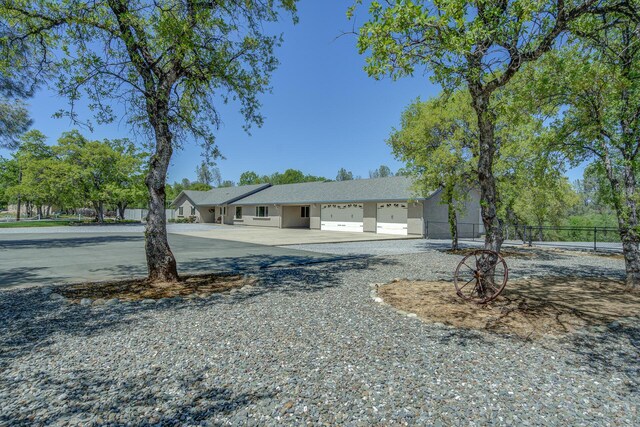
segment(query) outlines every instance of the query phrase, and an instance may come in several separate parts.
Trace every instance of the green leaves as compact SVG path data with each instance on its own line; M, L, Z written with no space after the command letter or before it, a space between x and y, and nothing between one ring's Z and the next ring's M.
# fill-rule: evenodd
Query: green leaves
M270 175L265 175L261 176L252 171L246 171L241 174L238 185L249 185L266 183L270 183L275 185L307 182L320 181L326 181L326 178L302 173L302 171L294 169L288 169L283 172L284 173L276 172Z
M450 190L456 192L451 198L461 201L474 181L474 166L477 161L475 157L478 149L476 137L477 133L473 112L470 107L468 96L463 92L456 92L449 97L440 97L424 102L417 100L407 107L402 116L400 130L394 130L387 141L396 157L407 164L407 169L419 178L420 186L417 190L421 194L429 194L435 189L447 187L453 180L457 184Z
M115 140L93 141L87 139L76 131L67 132L60 137L56 145L52 146L46 145L46 136L38 131L29 131L22 136L19 148L11 161L5 161L7 173L0 184L0 192L5 194L5 201L15 200L18 195L36 205L53 205L59 208L75 208L98 202L115 204L123 200L130 202L144 200L144 181L142 175L142 167L146 154L138 152L129 140Z

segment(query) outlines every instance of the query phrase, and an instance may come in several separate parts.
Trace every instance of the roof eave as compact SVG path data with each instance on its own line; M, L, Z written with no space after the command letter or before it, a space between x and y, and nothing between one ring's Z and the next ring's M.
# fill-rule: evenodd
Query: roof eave
M284 202L282 201L268 201L256 202L242 203L242 199L237 202L232 204L245 205L295 205L306 204L329 203L351 203L392 202L404 202L423 201L429 199L425 197L421 197L419 198L403 198L381 199L378 198L374 199L363 199L355 200L351 199L345 200L327 200L305 201L297 201L293 202L289 201Z

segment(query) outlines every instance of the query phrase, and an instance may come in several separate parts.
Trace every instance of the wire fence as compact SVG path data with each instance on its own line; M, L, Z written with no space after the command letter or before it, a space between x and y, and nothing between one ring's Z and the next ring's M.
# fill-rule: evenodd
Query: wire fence
M531 246L565 247L586 250L613 252L622 252L622 246L618 229L613 227L604 227L598 226L588 227L566 226L539 226L504 224L503 231L505 243L524 244ZM459 240L468 240L472 241L484 239L484 224L472 223L459 223L457 229ZM451 237L449 226L447 222L427 221L425 226L426 230L425 234L427 238L439 239Z

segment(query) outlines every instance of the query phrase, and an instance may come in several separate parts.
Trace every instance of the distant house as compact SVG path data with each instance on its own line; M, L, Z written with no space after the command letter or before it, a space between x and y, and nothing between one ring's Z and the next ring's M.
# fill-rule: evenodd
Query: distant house
M400 176L382 178L327 182L315 182L281 185L266 184L212 189L208 191L182 191L173 202L177 217L191 217L198 222L215 222L233 225L244 225L283 228L303 228L323 230L426 236L434 238L443 238L449 235L447 220L447 207L440 203L440 190L435 191L426 197L417 197L413 192L411 178ZM479 195L474 190L458 220L462 223L479 223ZM474 235L481 231L475 227Z
M234 187L215 188L208 191L199 191L185 190L181 192L171 204L176 208L175 218L193 218L196 222L207 223L221 223L232 224L227 219L227 207L231 204L244 197L250 196L256 192L271 186L271 184L261 184L257 185L253 185Z

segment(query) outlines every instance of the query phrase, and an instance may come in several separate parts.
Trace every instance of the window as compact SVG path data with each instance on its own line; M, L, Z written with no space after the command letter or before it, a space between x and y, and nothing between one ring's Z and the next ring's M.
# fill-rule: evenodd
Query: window
M238 219L242 219L242 207L238 206L235 209L235 218Z
M225 206L223 207L222 208L222 216L226 216L227 211L227 207Z
M257 206L256 209L256 217L267 217L269 216L268 211L268 206Z
M301 218L309 218L309 211L310 207L308 206L302 206L301 209Z
M197 215L196 214L196 209L193 205L191 208L191 216Z
M184 209L181 205L178 209L178 214L179 216L183 216L184 214Z

